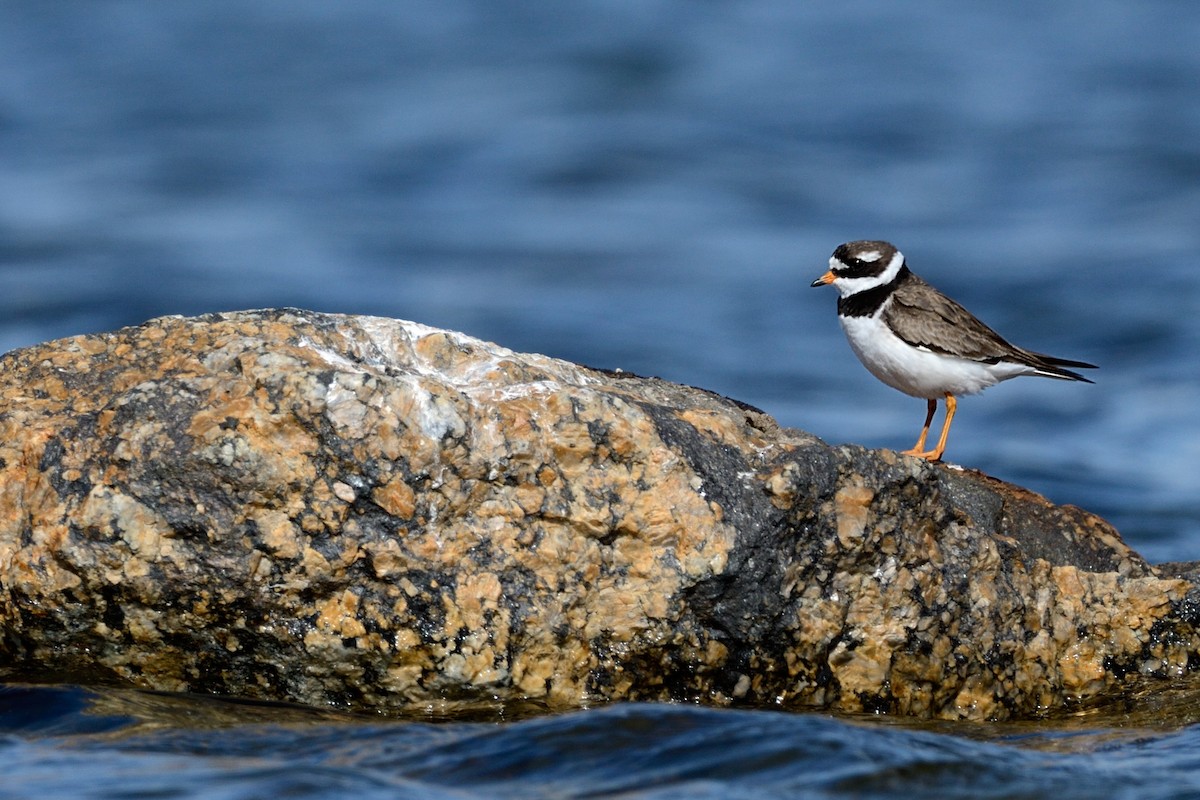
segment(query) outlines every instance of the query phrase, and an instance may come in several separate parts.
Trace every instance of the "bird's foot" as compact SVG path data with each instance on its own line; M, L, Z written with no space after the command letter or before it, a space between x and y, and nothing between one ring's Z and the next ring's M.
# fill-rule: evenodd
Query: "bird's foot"
M932 463L940 462L943 454L944 450L940 449L936 449L924 451L917 448L901 451L902 455L912 456L926 460Z

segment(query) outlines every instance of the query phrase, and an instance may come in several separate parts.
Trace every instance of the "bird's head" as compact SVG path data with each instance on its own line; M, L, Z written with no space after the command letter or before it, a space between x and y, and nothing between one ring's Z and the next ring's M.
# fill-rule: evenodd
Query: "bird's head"
M838 290L841 296L851 295L887 284L894 279L904 265L904 255L889 242L868 240L847 242L837 247L830 258L828 271L814 281L810 286L815 287L831 284Z

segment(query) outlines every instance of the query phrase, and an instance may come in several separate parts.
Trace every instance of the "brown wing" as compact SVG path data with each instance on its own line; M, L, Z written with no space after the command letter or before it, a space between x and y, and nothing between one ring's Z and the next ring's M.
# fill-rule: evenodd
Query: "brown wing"
M902 340L912 345L977 361L995 361L1001 359L1034 365L1026 351L1012 345L954 301L938 292L913 273L893 291L890 305L884 312L884 320Z

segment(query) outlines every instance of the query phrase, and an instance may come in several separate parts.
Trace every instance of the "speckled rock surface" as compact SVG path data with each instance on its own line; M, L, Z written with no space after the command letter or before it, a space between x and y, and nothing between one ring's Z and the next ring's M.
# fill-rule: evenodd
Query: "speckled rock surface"
M982 476L881 451L829 446L803 432L782 429L761 412L700 390L514 352L458 334L393 320L283 310L162 319L110 334L79 337L8 353L0 365L0 678L49 676L389 711L476 700L529 701L557 709L616 699L665 699L973 718L1021 716L1110 696L1187 671L1198 650L1197 599L1187 571L1159 575L1098 518Z

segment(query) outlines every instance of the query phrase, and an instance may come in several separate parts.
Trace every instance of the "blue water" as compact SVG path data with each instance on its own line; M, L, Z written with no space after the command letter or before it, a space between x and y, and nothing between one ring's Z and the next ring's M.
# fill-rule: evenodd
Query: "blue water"
M273 797L314 798L621 798L625 800L815 798L1124 798L1146 800L1200 796L1200 728L1081 731L1044 726L1038 733L1013 727L963 736L814 715L657 705L621 705L501 723L463 722L451 723L357 721L264 706L237 707L238 724L213 701L177 702L173 709L154 696L108 696L76 689L0 688L0 757L5 765L0 798L82 798L179 797L211 799ZM188 726L162 729L171 714Z
M833 442L911 447L924 406L877 383L853 358L835 322L833 291L809 289L835 245L852 238L889 238L905 251L913 268L1021 345L1101 365L1095 386L1018 379L961 403L947 457L1107 516L1151 561L1190 560L1200 555L1200 369L1200 6L1181 0L1027 3L564 0L552 3L265 0L249 3L136 0L10 0L0 5L0 350L135 323L157 315L286 305L408 318L575 361L666 377L731 395ZM721 792L721 777L685 769L688 737L746 736L737 752L770 775L757 796L801 791L791 768L818 771L811 791L854 793L822 770L855 770L889 747L946 755L932 767L894 765L894 780L959 781L1004 797L993 759L1043 783L1027 795L1067 794L1092 767L1106 785L1131 787L1146 768L1190 777L1192 729L1107 753L1048 757L957 736L944 739L808 718L650 710L610 712L604 723L637 729L604 780L627 780L651 797ZM403 770L390 763L357 777L360 759L302 733L265 762L112 743L100 735L78 748L10 727L5 763L20 763L26 794L85 773L102 785L167 781L161 795L250 796L273 781L348 782L355 792L400 793ZM590 714L483 729L438 726L462 759L475 747L537 748L592 735ZM686 778L676 783L634 756L660 741ZM565 771L594 775L587 746L553 752ZM514 796L553 793L545 775L503 789ZM363 729L386 752L408 727ZM433 795L483 790L419 778ZM891 778L875 777L859 793L867 797ZM774 751L774 736L794 745L786 758ZM737 765L724 761L728 781L741 787ZM835 742L810 752L796 743ZM312 772L291 773L293 756Z

